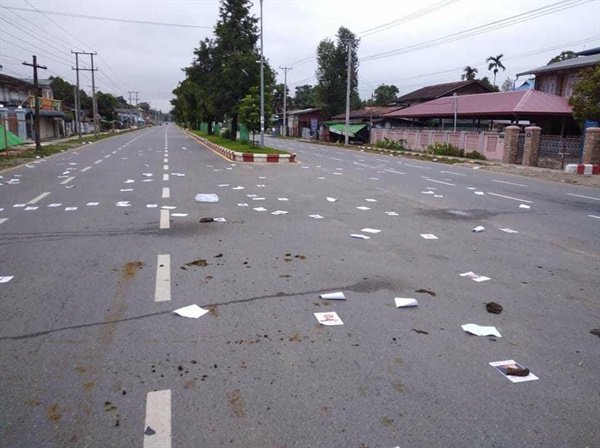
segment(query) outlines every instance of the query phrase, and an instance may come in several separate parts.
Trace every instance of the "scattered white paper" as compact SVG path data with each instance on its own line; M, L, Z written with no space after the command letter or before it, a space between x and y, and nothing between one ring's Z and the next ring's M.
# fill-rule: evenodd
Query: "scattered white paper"
M344 173L335 172L332 174L337 175L341 175Z
M318 177L319 180L323 180L326 178L324 177Z
M219 218L214 218L214 222L226 222L226 219L222 217L217 217Z
M246 203L238 203L237 205L240 207L246 207L249 205Z
M479 195L483 195L486 193L479 191L474 191L474 194Z
M256 207L258 208L253 208L253 210L260 212L267 211L267 209L263 207Z
M396 212L391 211L389 212L385 212L386 215L391 216L398 216L400 215Z
M500 230L507 233L514 234L519 233L518 231L508 228L501 228L498 230Z
M179 177L183 177L186 175L182 173L171 173L171 176Z
M475 324L470 323L461 326L464 331L472 334L478 336L491 336L502 337L495 327L491 326L482 326Z
M77 210L78 207L65 207L65 211L73 211Z
M472 168L475 170L477 170L481 168L477 166Z
M116 203L116 206L121 207L127 207L131 206L130 202L128 201L120 201Z
M129 192L134 191L133 189L120 189L120 192Z
M199 203L215 203L219 201L219 198L217 194L197 194L195 197L195 201Z
M530 373L526 376L520 377L522 376L507 375L507 368L510 367L522 369L525 368L513 360L504 360L506 361L490 362L489 364L494 367L504 376L514 383L517 383L531 381L540 379L535 375Z
M314 313L315 316L320 324L328 326L343 325L342 321L339 317L336 312L325 312L323 313Z
M146 179L142 180L142 182L151 182L154 180L152 179Z
M15 277L13 276L0 276L0 283L6 283L13 279Z
M436 187L426 187L427 190L435 190L438 188Z
M397 308L404 307L415 307L418 305L418 301L416 299L412 298L400 298L396 297L395 300L395 304Z
M337 200L337 199L332 197L328 197L325 199L329 202L336 202Z
M370 202L377 202L377 201L376 199L368 198L366 199L365 200L365 201Z
M168 210L173 210L177 208L176 206L161 206L161 209Z
M474 187L467 187L468 190L476 190L476 188Z
M256 197L251 199L254 201L263 201L267 199L263 197L262 197Z
M59 207L63 204L59 203L52 203L47 206L48 207L55 208L58 207Z
M478 226L474 228L473 227L472 232L474 232L478 233L483 232L485 231L485 227L483 226Z
M434 192L430 190L428 190L420 192L423 194L428 194L432 195L436 194Z
M280 198L276 198L280 201L286 202L290 200L289 199L284 197Z
M378 229L368 228L365 228L361 229L361 232L371 233L372 234L376 234L381 232L382 231Z
M26 207L27 204L15 204L14 203L13 208L22 208Z
M23 209L26 211L31 211L36 210L40 207L36 206L29 206Z
M232 190L242 190L246 188L242 186L235 186L237 187L233 187Z
M231 185L229 184L219 184L218 187L228 187Z
M529 205L521 204L520 203L519 208L526 209L530 209L530 206Z
M169 215L172 217L186 217L189 215L186 213L173 213Z
M257 184L256 186L259 188L264 188L267 187L263 184Z
M77 187L74 185L69 185L64 187L67 189L71 189Z
M153 177L153 173L143 173L143 176L146 177Z
M194 304L189 306L174 310L173 313L183 317L192 318L196 319L200 317L209 312L209 310L203 309L197 305Z
M309 217L316 219L323 219L323 216L316 214L312 214L314 215L309 215Z
M287 211L278 210L271 213L273 215L284 215L290 213Z
M343 292L334 292L332 293L328 293L322 294L321 293L320 298L326 300L346 300L346 298Z
M436 194L432 197L437 198L443 198L443 195L438 195Z
M370 239L370 237L365 235L359 234L351 234L351 237L359 239L363 239L365 240Z
M470 271L465 273L459 274L461 277L465 277L470 279L476 282L481 282L490 280L490 278L488 277L476 274L474 272Z
M254 198L259 197L255 194L248 194L247 197L252 198Z
M359 206L355 208L357 208L357 209L365 211L367 210L371 210L369 209L371 208L363 206Z
M132 179L127 179L127 180L123 182L126 184L134 183L136 181Z
M429 239L434 240L439 238L436 235L432 234L420 234L421 237L425 239Z

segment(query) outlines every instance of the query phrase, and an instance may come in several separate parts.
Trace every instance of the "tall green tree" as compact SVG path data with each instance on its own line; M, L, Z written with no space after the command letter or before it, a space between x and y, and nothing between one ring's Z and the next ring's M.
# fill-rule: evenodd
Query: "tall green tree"
M478 72L478 69L473 67L467 66L466 66L463 71L464 72L460 79L470 81L477 79L476 78Z
M115 96L109 93L104 93L99 90L96 94L96 98L98 110L98 114L105 120L110 121L117 119L117 115L115 109L120 107L120 103Z
M576 55L573 51L563 51L558 55L554 57L549 61L547 65L577 57L577 53Z
M579 79L575 84L573 88L573 93L569 99L569 103L573 108L573 113L575 120L582 124L587 120L596 121L600 122L600 65L594 68L590 68L583 70L579 73Z
M239 108L239 121L244 124L252 134L252 139L254 142L254 136L260 132L260 96L259 87L251 87L249 94L244 97L241 102ZM265 107L264 111L265 123L271 123L272 110L270 105L272 101L272 96L268 94L265 98Z
M499 91L499 89L496 85L492 84L488 77L486 76L478 80L479 81L491 89L497 92Z
M306 85L297 86L295 89L295 94L293 100L293 107L296 109L304 109L313 108L317 106L318 102L316 96L316 92L315 87L311 85L305 84Z
M502 84L500 90L504 92L513 90L513 81L509 76Z
M270 104L271 104L271 108L274 113L279 113L283 111L284 105L284 95L287 93L286 106L289 110L292 106L292 99L289 94L289 89L286 90L283 83L279 83L281 84L276 84L271 95L270 94L271 99Z
M388 105L396 99L399 92L398 88L394 85L382 84L376 88L374 92L374 105L383 107Z
M496 56L491 56L486 59L486 62L488 62L488 70L493 72L494 76L493 85L496 86L496 75L501 68L504 72L506 70L505 66L502 64L501 59L505 56L502 54L500 54Z
M341 26L336 35L336 41L329 39L322 40L317 47L317 59L318 67L316 73L318 82L316 87L317 99L322 108L322 112L327 116L331 116L339 114L345 110L346 98L347 63L349 46L352 57L350 83L350 109L360 108L361 102L358 92L358 68L359 64L357 54L359 39L348 29Z

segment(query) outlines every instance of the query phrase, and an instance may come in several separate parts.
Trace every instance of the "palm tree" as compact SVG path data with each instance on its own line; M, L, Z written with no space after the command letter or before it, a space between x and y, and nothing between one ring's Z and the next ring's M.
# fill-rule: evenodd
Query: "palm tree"
M464 69L464 73L461 77L462 80L466 80L471 81L476 79L476 75L479 69L468 66L467 65Z
M499 69L506 70L501 61L501 58L505 55L501 54L495 57L491 56L486 59L486 62L489 62L488 69L488 70L493 71L494 75L494 79L493 83L495 87L496 85L496 76L499 70Z

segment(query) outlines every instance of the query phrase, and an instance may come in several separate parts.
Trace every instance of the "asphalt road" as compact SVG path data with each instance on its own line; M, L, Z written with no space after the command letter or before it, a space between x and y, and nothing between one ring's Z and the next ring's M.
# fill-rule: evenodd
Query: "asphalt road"
M451 166L269 138L267 144L297 152L300 163L289 165L233 164L205 148L171 124L119 136L0 174L0 447L397 447L600 446L598 423L600 376L599 339L589 331L599 327L600 194L598 190ZM488 363L513 359L540 379L515 384ZM496 327L503 337L476 337L460 328L467 323ZM194 303L211 311L197 320L176 316L171 311ZM320 326L313 313L336 311L344 326ZM196 193L217 193L219 203L194 203ZM395 308L394 297L418 299L417 308ZM322 301L318 294L342 290L346 301ZM504 307L502 314L489 314L484 304L493 300ZM471 271L490 279L479 283L459 275ZM202 217L225 218L226 222L198 223Z

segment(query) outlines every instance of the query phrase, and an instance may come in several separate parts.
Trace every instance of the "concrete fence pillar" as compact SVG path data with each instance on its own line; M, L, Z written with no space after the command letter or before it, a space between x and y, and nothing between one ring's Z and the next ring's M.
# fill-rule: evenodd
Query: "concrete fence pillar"
M591 127L586 129L584 149L583 150L583 160L582 160L584 164L600 164L600 127Z
M503 157L503 163L516 164L517 158L518 148L519 132L520 130L518 126L507 126L505 129L504 150Z
M525 138L523 159L522 164L528 166L537 166L540 150L540 142L541 128L536 126L531 126L526 128L525 129Z

